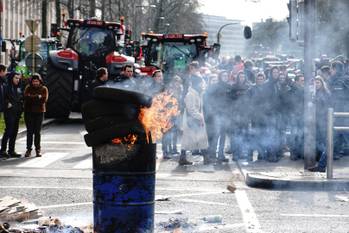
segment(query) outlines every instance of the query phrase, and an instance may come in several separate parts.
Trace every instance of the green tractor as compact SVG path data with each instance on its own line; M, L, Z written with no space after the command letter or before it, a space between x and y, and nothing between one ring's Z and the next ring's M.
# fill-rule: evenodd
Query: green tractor
M56 50L61 47L60 42L55 38L47 38L43 39L40 39L39 51L34 55L30 52L25 49L25 44L24 39L4 39L11 43L10 54L10 64L7 71L14 71L18 72L22 74L24 78L28 78L33 72L39 73L44 79L47 73L47 60L50 50ZM35 62L32 60L35 59Z

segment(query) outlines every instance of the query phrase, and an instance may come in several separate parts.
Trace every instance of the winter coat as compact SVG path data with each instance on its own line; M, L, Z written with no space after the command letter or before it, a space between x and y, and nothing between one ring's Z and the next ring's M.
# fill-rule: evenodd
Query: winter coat
M252 107L251 106L248 93L249 95L250 84L246 81L247 82L234 84L232 87L232 96L235 101L234 107L233 111L234 111L232 116L235 120L235 123L239 125L244 127L248 124L250 112L254 110L250 108Z
M0 112L3 112L5 107L4 98L5 90L7 85L6 84L6 79L1 77L0 78Z
M5 88L4 99L5 106L4 108L4 112L8 112L12 114L19 115L23 112L23 93L20 86L21 85L15 86L11 84L10 84Z
M183 127L182 125L183 133L181 143L183 149L185 150L208 149L208 141L206 132L206 128L203 114L202 101L202 97L197 91L190 87L189 86L188 92L184 100L185 104L185 108L183 118Z
M259 125L263 124L264 126L267 122L266 109L267 101L269 100L265 98L265 89L263 84L261 85L253 85L249 91L249 94L251 110L252 110L249 115L249 117L253 125Z
M46 112L46 103L48 99L48 90L45 86L41 85L38 87L34 87L29 85L25 88L24 95L24 112L41 113ZM41 95L41 99L40 97L39 95Z

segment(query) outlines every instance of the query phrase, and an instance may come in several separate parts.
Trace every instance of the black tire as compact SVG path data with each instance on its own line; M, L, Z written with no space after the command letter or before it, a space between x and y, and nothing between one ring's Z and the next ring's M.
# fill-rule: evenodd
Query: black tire
M85 127L88 133L96 131L100 129L107 128L117 124L124 124L130 121L129 119L125 119L125 117L115 116L105 116L101 117L97 117L96 119L85 121Z
M81 109L82 115L83 118L85 122L96 119L96 118L106 116L117 116L132 120L133 119L137 119L139 114L139 109L136 105L130 104L121 104L116 102L104 101L96 100L92 100L83 104Z
M64 119L68 118L70 113L72 109L73 83L73 73L55 68L54 66L49 63L47 71L47 75L45 79L45 85L47 86L49 93L46 112L45 117L48 118L57 118Z
M132 121L127 123L122 124L118 124L105 128L84 135L85 143L86 141L87 146L92 147L100 145L105 143L109 143L114 138L127 136L129 134L135 134L139 136L138 143L140 142L140 141L144 143L145 139L145 132L142 125L138 122L136 121Z
M152 97L135 91L125 90L113 87L100 86L95 88L94 89L93 94L94 98L99 99L105 100L116 101L122 103L130 103L147 107L150 107L152 103Z

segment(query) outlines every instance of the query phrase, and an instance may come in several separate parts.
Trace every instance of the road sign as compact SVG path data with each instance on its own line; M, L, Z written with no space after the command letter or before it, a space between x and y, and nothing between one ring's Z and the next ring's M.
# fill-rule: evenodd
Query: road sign
M29 53L25 58L25 63L29 70L33 73L36 71L40 70L43 64L43 59L39 54L35 53Z
M26 22L26 23L29 28L29 29L33 34L37 29L39 24L39 20L35 20L29 19L24 21Z
M35 53L36 51L37 53L40 48L40 44L41 42L39 37L35 35L30 35L32 36L28 36L25 40L24 42L24 46L26 50L26 51Z

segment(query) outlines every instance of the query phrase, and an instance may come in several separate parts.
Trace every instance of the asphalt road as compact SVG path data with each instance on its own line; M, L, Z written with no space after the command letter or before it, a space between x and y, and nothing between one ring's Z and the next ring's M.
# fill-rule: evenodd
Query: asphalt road
M280 191L253 189L246 186L239 170L234 163L216 166L203 166L201 156L191 157L196 162L193 166L185 167L178 167L176 161L178 157L165 161L161 160L161 151L158 150L155 215L156 228L155 232L172 232L164 230L164 226L169 225L170 219L182 222L182 232L278 232L312 232L317 233L340 232L349 233L349 192L289 191ZM91 149L84 145L83 136L85 131L81 121L75 120L69 122L51 125L43 130L42 143L43 158L25 158L0 161L0 197L8 195L33 202L44 212L45 216L54 216L60 218L63 222L77 226L86 225L93 222L92 209L92 166ZM212 215L221 216L222 223L206 223L203 218ZM25 138L20 138L17 143L17 152L25 153ZM227 185L233 183L238 187L234 194L226 189Z

